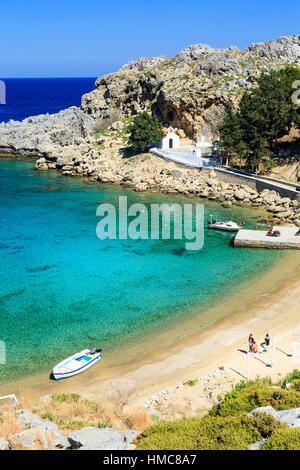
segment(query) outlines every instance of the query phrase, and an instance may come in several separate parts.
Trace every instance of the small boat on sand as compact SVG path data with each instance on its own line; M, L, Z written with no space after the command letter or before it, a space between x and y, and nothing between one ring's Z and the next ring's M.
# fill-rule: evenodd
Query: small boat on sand
M57 380L70 377L78 374L84 371L95 364L101 359L102 351L101 349L92 348L83 350L67 358L62 361L53 368L52 373L53 377Z
M212 220L208 221L207 228L212 229L226 231L233 232L237 231L242 228L242 227L244 224L239 225L235 222L231 221L225 222L219 222L216 220L210 219Z

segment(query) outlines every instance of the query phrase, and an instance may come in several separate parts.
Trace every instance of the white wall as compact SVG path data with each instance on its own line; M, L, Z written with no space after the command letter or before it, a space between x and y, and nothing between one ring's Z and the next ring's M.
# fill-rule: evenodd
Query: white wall
M162 140L160 145L159 148L167 150L167 149L174 148L179 148L180 146L180 137L176 134L172 132L173 133L168 133ZM172 145L170 148L170 139L172 139Z

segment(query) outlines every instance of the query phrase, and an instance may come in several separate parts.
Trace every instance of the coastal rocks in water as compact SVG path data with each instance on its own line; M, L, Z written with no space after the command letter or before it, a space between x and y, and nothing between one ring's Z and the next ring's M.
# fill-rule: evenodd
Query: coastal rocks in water
M130 443L141 433L138 431L119 431L114 428L104 428L100 429L98 428L88 427L75 431L68 435L68 440L73 449L88 450L129 450L135 447Z
M232 203L229 199L228 201L224 201L222 204L222 205L224 208L228 208L232 207Z
M27 155L51 158L51 157L56 159L59 154L60 149L73 145L77 145L81 142L82 138L87 136L92 129L95 123L93 118L78 108L72 107L51 115L47 114L26 118L22 122L12 121L0 124L0 145L1 151L8 153L22 155Z

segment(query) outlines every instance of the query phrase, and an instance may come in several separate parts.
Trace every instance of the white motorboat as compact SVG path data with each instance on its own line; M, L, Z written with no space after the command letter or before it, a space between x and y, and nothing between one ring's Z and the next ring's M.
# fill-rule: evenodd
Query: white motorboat
M211 229L227 231L232 232L237 231L242 228L242 225L238 225L238 224L232 221L224 222L219 222L215 220L210 220L208 223L207 228Z
M84 371L98 362L101 358L102 353L101 349L97 349L93 348L92 350L86 349L79 352L69 357L62 361L54 367L52 371L53 377L57 380L70 377L78 374Z

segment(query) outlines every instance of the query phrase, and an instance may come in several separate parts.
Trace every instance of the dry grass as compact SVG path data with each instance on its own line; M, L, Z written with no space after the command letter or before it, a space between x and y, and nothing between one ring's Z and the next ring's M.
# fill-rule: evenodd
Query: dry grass
M114 427L120 430L129 429L136 429L141 430L149 425L149 419L147 413L143 410L139 410L128 413L122 413L120 407L109 401L101 398L101 403L99 402L81 399L77 394L61 394L53 397L51 401L40 402L36 403L32 410L42 418L56 423L60 430L66 434L71 431L79 429L89 426L102 428L103 427Z
M14 409L9 409L3 408L1 409L0 422L0 437L3 437L6 441L9 436L17 433L21 431L22 429L16 418Z
M54 395L52 400L35 402L34 406L30 406L30 401L26 395L22 395L20 403L16 408L9 405L1 409L0 420L0 437L4 437L5 440L23 430L21 425L17 421L15 414L16 409L31 409L32 412L39 415L43 420L54 422L63 434L67 434L72 431L90 426L98 428L109 427L113 427L119 430L133 429L142 431L150 426L152 423L146 410L130 408L126 405L131 394L131 391L123 390L119 393L115 393L112 401L101 397L101 401L93 401L82 399L76 394L62 394ZM44 442L38 434L35 438L35 445L30 449L41 450L51 446L51 433L45 436L45 440L50 442ZM23 444L14 443L14 449L19 450L28 450L21 445Z
M129 418L131 419L131 425L132 429L142 431L148 427L152 424L148 414L145 410L141 409L142 410L136 410L129 414Z
M17 396L18 396L18 402L19 400L18 408L21 409L25 410L26 409L30 409L32 405L32 399L30 399L30 395L28 390L21 390L20 388L20 390Z

